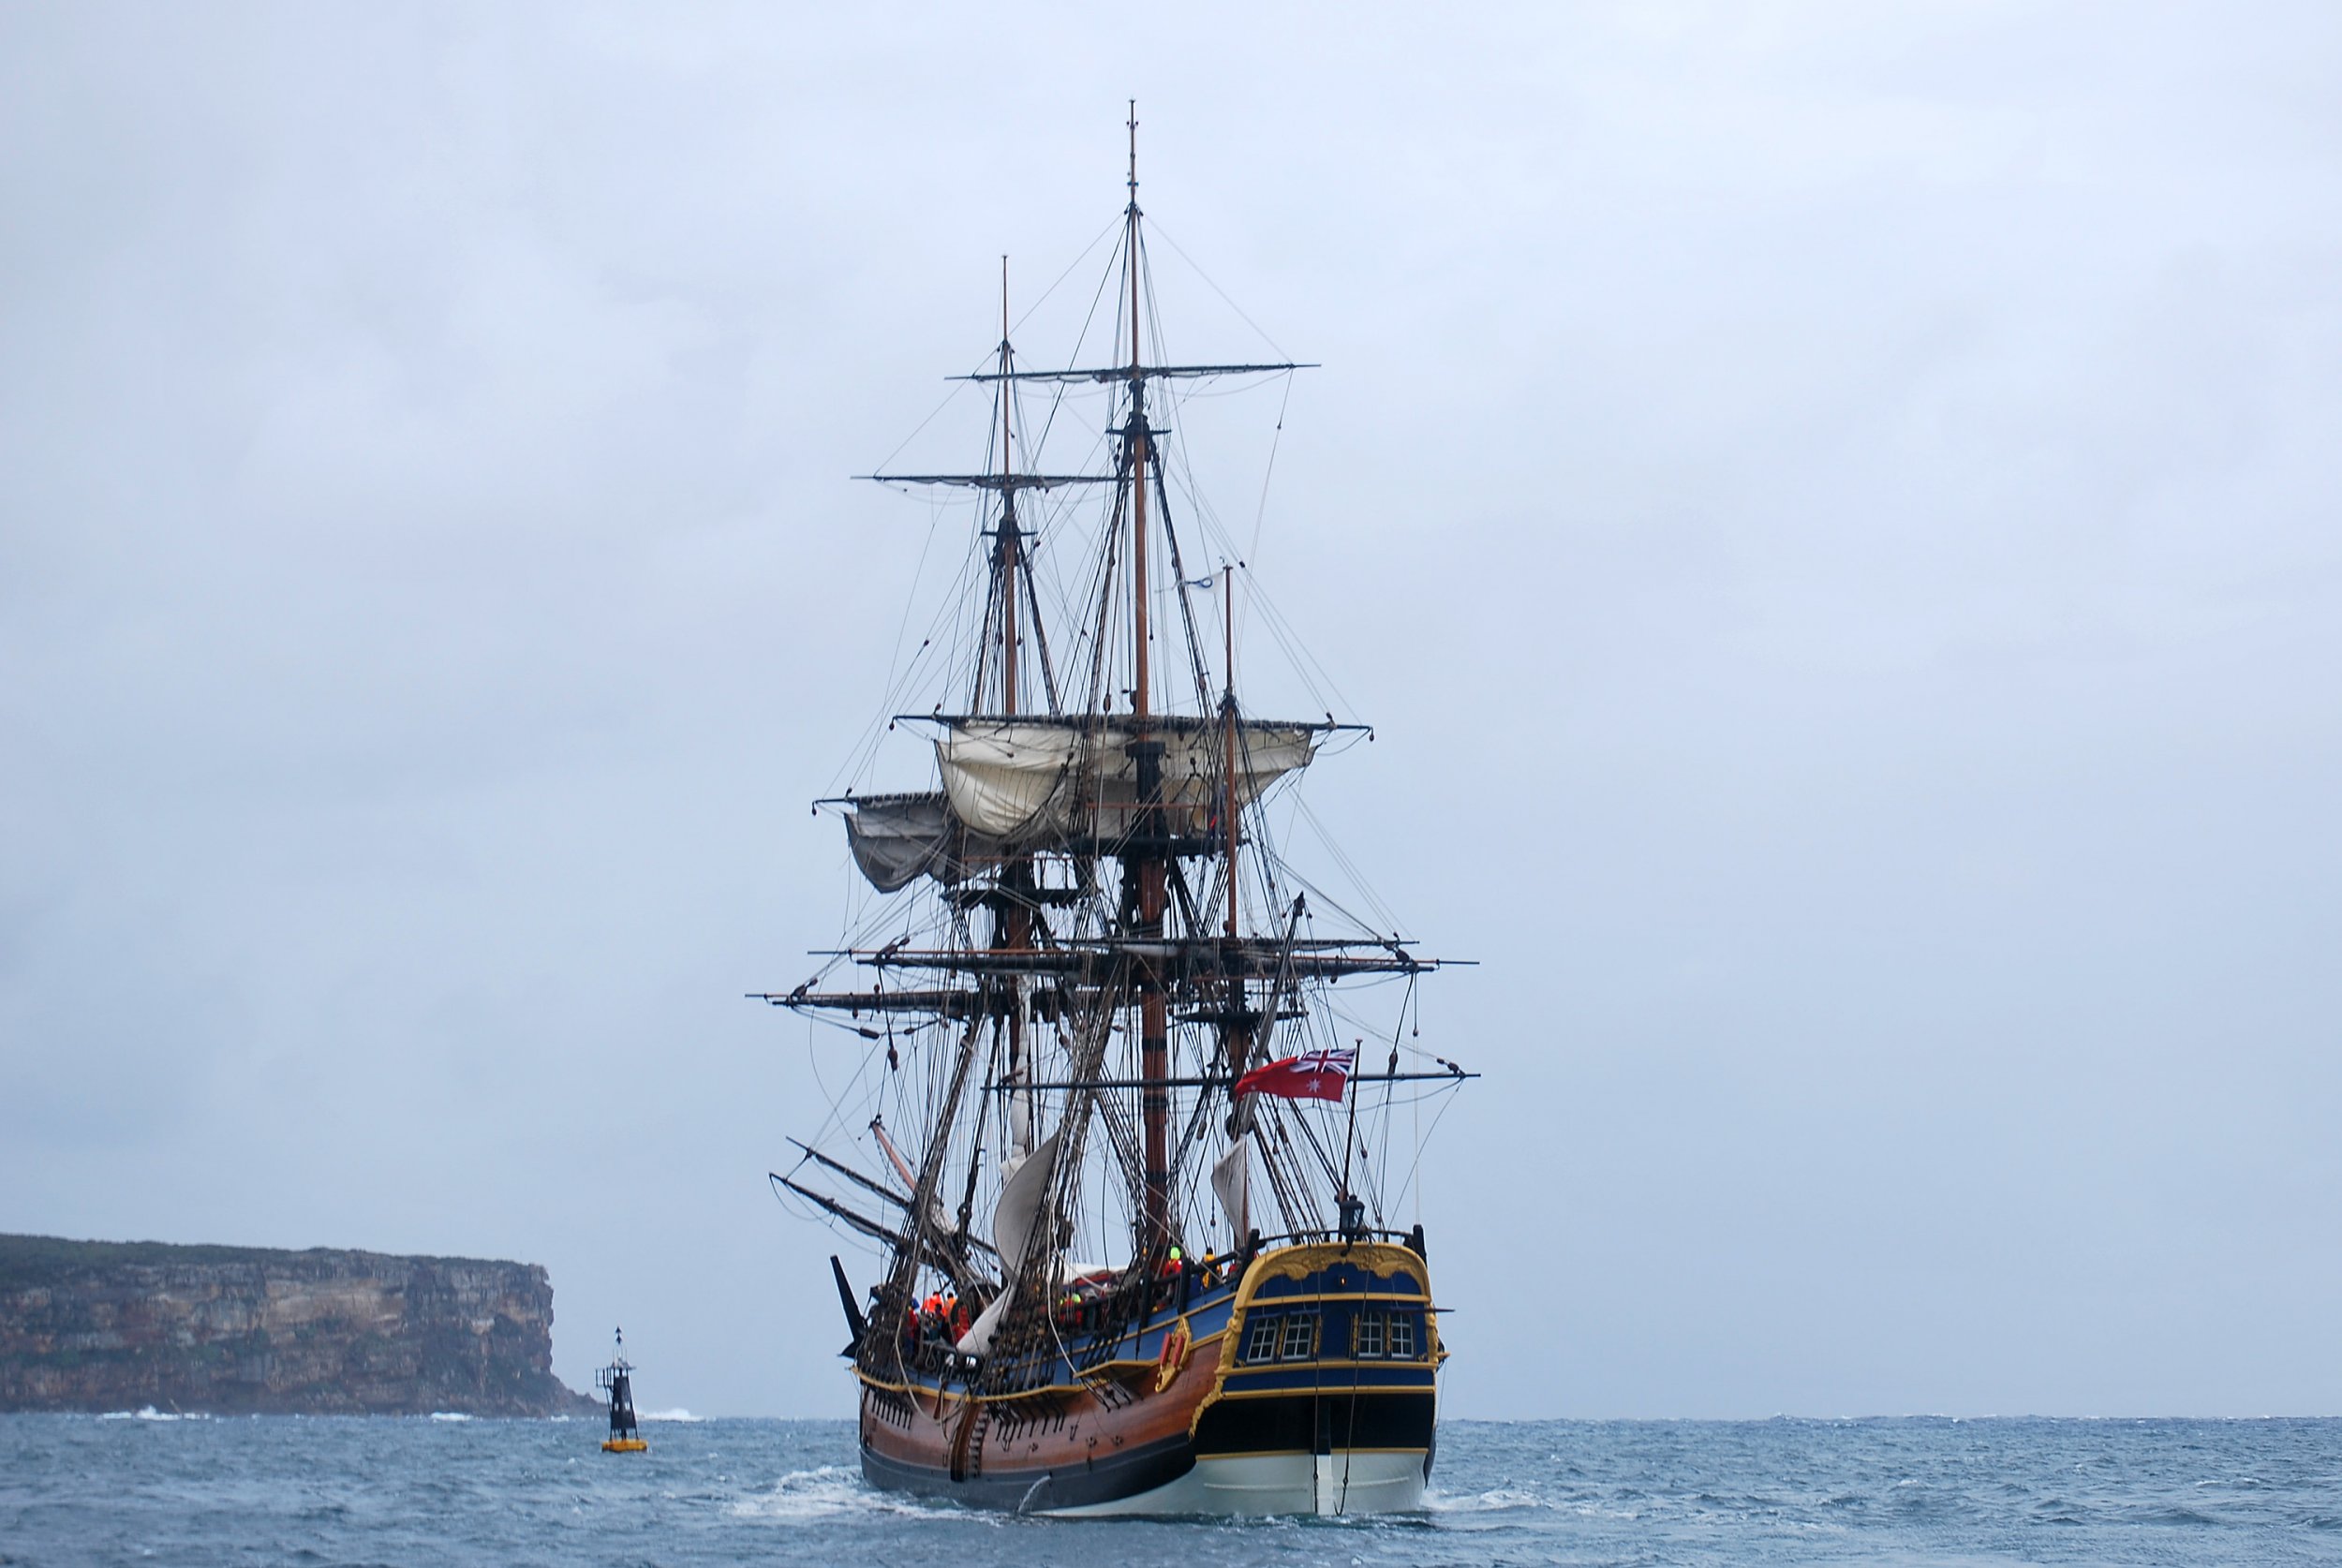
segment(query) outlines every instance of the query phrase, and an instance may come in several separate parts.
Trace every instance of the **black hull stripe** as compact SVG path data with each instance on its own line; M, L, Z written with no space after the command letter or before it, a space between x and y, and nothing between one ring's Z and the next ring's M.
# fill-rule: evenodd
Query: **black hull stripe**
M1323 1453L1343 1448L1430 1452L1436 1418L1436 1397L1431 1394L1349 1394L1336 1391L1320 1397L1288 1396L1215 1401L1204 1410L1195 1427L1194 1443L1198 1457L1271 1453Z

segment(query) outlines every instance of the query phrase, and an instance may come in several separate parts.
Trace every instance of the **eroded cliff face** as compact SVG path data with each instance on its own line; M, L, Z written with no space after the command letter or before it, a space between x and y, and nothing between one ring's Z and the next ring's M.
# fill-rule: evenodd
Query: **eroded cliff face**
M541 1265L323 1250L297 1251L151 1243L94 1243L0 1235L0 1410L113 1411L144 1408L222 1413L417 1413L446 1411L504 1416L599 1412L599 1402L569 1391L551 1372L552 1285Z

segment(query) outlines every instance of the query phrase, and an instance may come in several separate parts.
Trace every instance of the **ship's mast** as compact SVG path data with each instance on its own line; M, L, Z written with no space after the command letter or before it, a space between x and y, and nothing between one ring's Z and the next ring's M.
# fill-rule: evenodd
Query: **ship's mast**
M1131 858L1138 881L1137 939L1158 945L1164 937L1166 902L1166 832L1160 806L1163 746L1150 730L1149 562L1147 514L1147 466L1149 453L1140 321L1143 299L1139 258L1140 221L1135 168L1135 100L1131 105L1126 238L1130 333L1128 447L1132 480L1134 634L1133 739L1130 749L1136 766L1139 806ZM1170 1245L1169 1087L1166 999L1158 965L1143 956L1135 963L1141 1016L1141 1117L1144 1132L1144 1209L1138 1255L1151 1261Z
M1138 246L1140 212L1136 200L1134 100L1130 126L1129 200L1126 209L1126 249L1131 352L1128 374L1132 401L1128 425L1133 478L1134 662L1134 714L1142 720L1149 716L1149 688L1147 518L1146 502L1147 430L1144 414L1144 377L1141 353Z
M999 394L1001 424L1000 468L1002 506L999 525L998 579L1002 606L1002 714L1014 717L1019 711L1019 682L1017 602L1021 558L1021 529L1015 513L1015 490L1012 482L1012 405L1015 385L1010 335L1007 258L1001 257L1001 323ZM1000 869L998 945L1006 951L1024 951L1032 945L1032 861L1029 853L1012 856ZM1023 982L1015 977L1005 977L1006 1082L1019 1084L1025 1073ZM1032 1132L1030 1102L1013 1089L1007 1109L1012 1154L1030 1153Z
M1013 354L1009 337L1007 256L1001 258L1001 305L1002 337L998 350L1002 379L1000 384L1001 441L999 464L1002 499L999 546L999 579L1003 609L1001 661L1003 713L1013 717L1018 710L1017 577L1022 536L1015 514L1015 491L1011 484L1011 418Z
M1238 860L1240 829L1238 792L1237 705L1234 692L1233 641L1233 604L1235 568L1223 567L1223 744L1222 820L1224 837L1227 887L1225 935L1232 942L1238 933ZM1241 1005L1240 978L1233 1000Z
M1224 936L1227 952L1232 957L1238 946L1240 816L1238 775L1238 707L1234 690L1234 607L1235 566L1223 568L1223 657L1222 803L1221 813L1225 856L1226 899ZM1241 1075L1250 1064L1254 1017L1248 1008L1247 985L1239 965L1229 962L1222 1024L1222 1064L1231 1080Z

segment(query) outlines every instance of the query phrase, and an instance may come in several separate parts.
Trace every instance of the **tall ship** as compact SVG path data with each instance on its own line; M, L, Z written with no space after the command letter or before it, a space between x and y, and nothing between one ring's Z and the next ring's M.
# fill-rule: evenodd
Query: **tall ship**
M1420 1508L1431 1468L1444 1341L1420 1211L1422 1135L1469 1072L1423 1043L1416 984L1442 961L1419 955L1372 898L1279 851L1310 764L1372 737L1360 724L1255 715L1238 689L1238 620L1254 608L1282 646L1293 641L1206 501L1176 423L1196 394L1269 385L1307 366L1277 357L1176 362L1164 348L1138 187L1134 108L1127 200L1086 326L1061 369L1028 367L1013 350L1003 265L1001 344L966 380L990 398L983 462L963 472L882 472L866 478L965 504L972 550L956 589L865 740L847 792L815 805L841 818L852 868L844 938L805 984L758 997L805 1017L828 1106L774 1187L791 1207L859 1241L867 1264L829 1259L850 1335L862 1472L875 1486L1024 1512L1073 1515L1370 1514ZM1081 458L1051 460L1050 436Z

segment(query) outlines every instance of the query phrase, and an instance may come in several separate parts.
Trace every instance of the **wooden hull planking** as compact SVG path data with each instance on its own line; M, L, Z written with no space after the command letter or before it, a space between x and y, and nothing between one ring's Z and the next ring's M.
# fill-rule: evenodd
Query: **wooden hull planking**
M977 1394L941 1377L910 1375L893 1381L863 1371L860 1450L865 1477L876 1486L980 1505L1039 1513L1362 1513L1418 1507L1431 1457L1438 1368L1443 1357L1424 1261L1412 1250L1387 1242L1306 1243L1259 1254L1235 1284L1194 1293L1125 1335L1102 1360L1097 1347L1078 1343L1043 1385L1007 1394Z

